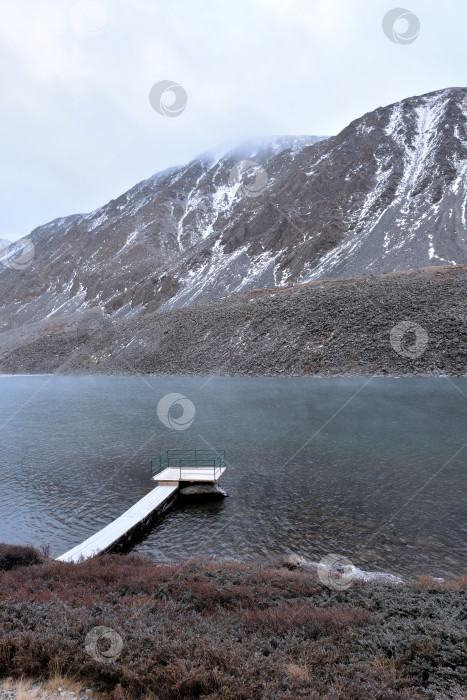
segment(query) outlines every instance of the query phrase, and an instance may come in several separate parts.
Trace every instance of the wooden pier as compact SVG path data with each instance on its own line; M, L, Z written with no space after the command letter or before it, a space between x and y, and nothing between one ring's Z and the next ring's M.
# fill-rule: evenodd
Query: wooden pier
M69 562L78 562L109 551L123 540L130 538L134 531L147 524L156 511L163 512L175 501L180 482L201 483L216 483L218 479L225 471L225 452L216 450L168 450L151 461L151 479L158 481L158 486L141 499L114 521L78 545L58 557L56 561Z
M58 557L57 561L77 562L82 559L86 559L107 551L131 533L135 528L144 524L155 511L171 498L178 489L178 484L169 486L157 486L118 518L80 544Z

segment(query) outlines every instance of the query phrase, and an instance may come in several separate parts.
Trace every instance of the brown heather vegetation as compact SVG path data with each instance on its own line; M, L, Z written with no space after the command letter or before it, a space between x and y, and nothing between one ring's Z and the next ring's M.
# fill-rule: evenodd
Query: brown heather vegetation
M32 546L23 546L7 545L3 543L0 543L0 570L8 570L22 566L27 566L41 563L44 559Z
M408 586L360 584L340 593L323 587L312 574L245 563L198 559L167 567L133 555L110 555L74 565L54 562L34 563L26 552L10 551L4 544L0 550L0 582L0 678L48 680L63 676L115 698L195 698L235 700L276 699L374 699L461 698L466 668L465 633L465 579L442 585L428 578ZM100 663L86 653L83 640L94 626L112 627L124 640L121 655L111 663ZM12 567L13 560L34 565ZM35 562L44 560L38 553Z

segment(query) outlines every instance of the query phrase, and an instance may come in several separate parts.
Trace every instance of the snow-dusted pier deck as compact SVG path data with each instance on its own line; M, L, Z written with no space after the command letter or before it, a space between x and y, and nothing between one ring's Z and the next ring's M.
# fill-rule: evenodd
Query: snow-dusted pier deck
M184 482L198 483L205 482L216 483L219 478L225 471L227 467L221 467L215 471L211 468L193 468L187 467L177 468L167 468L157 474L152 478L160 484L166 484Z
M159 486L152 490L114 521L78 545L58 557L56 561L75 562L92 557L107 551L127 536L139 526L146 524L154 512L163 506L173 497L178 489L178 484Z

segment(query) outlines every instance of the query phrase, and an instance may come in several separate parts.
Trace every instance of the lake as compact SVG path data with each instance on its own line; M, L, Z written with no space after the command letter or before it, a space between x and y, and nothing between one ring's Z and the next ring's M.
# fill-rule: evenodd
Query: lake
M323 378L56 376L0 376L0 467L2 490L0 509L0 542L50 546L51 556L58 556L110 522L150 490L150 459L169 447L224 447L229 467L219 483L230 496L220 502L176 505L131 549L165 563L196 555L251 559L278 553L296 553L314 561L329 553L343 554L362 569L408 575L454 576L466 566L465 482L467 454L466 439L467 378ZM156 413L159 401L168 393L178 393L190 400L195 419L181 424L181 405L171 407L172 427L163 424Z

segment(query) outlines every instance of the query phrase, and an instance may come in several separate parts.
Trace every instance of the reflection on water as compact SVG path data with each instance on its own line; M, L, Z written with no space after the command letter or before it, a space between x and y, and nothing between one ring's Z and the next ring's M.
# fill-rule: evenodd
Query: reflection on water
M344 555L363 568L403 574L456 575L465 567L465 515L463 504L467 448L461 451L465 440L467 379L435 378L324 379L308 378L78 377L0 377L0 469L2 485L0 540L15 543L50 544L52 554L57 556L112 520L151 489L149 459L166 448L215 446L226 449L229 467L220 483L230 496L221 503L175 506L134 549L164 562L197 554L248 558L291 550L315 561L331 551ZM194 422L185 430L172 430L161 423L157 416L158 401L169 392L188 396L195 408Z

